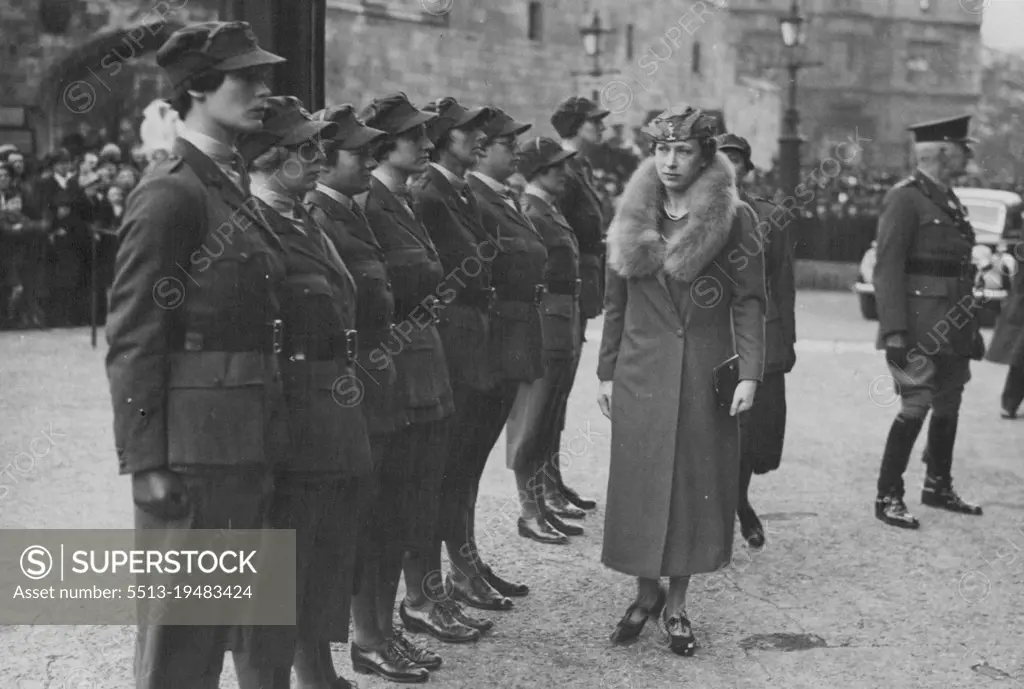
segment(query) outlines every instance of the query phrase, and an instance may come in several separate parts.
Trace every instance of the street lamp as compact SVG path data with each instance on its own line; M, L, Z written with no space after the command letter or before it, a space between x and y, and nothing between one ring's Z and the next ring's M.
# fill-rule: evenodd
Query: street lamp
M782 189L787 196L793 196L799 183L800 169L800 150L803 140L799 132L800 117L797 107L797 97L798 75L801 69L820 65L820 63L805 62L799 59L799 50L806 42L805 18L800 14L799 0L793 0L789 15L780 18L780 29L787 56L786 65L789 77L789 96L783 124L783 131L780 137L780 160Z
M602 42L604 35L615 32L604 27L599 11L595 9L591 14L589 20L579 27L579 32L582 39L585 54L592 60L590 70L586 72L572 72L573 76L588 76L596 80L607 74L616 73L612 71L607 72L602 68L601 59L603 52ZM600 96L599 90L595 87L592 92L592 100L598 104Z

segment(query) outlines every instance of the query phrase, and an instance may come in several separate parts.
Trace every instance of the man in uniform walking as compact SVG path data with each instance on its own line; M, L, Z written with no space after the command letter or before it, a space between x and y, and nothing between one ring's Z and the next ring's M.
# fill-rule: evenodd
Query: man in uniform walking
M964 501L953 489L951 471L959 410L965 385L970 379L969 360L979 360L985 355L973 293L974 273L972 258L975 237L965 209L951 188L953 181L964 173L972 154L968 115L911 126L918 165L914 174L897 184L886 196L878 226L877 259L874 276L879 318L878 349L884 349L888 366L901 397L901 408L891 427L884 450L877 488L876 517L889 525L916 530L920 522L909 513L904 502L903 478L913 446L931 409L932 413L923 460L928 468L921 499L924 505L979 516L982 508Z

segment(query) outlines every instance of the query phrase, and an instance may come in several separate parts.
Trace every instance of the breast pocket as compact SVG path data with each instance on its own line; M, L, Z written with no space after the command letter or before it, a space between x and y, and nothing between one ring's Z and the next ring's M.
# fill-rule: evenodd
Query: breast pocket
M451 394L448 371L441 341L437 329L433 324L423 328L416 327L406 336L396 335L401 338L401 348L395 359L395 364L398 371L398 388L408 408L427 408L435 406L444 397Z
M267 457L268 433L277 431L272 420L275 410L268 402L279 384L273 381L273 370L263 354L249 352L184 352L172 356L168 385L167 416L169 463L173 465L232 465L269 463L277 458Z
M569 295L558 295L546 294L543 299L541 305L543 344L545 354L559 358L571 358L575 353L580 324L578 307L576 299Z

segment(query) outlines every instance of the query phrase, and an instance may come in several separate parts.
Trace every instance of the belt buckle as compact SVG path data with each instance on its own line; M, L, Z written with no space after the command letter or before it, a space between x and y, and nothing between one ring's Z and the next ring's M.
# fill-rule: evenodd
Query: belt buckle
M582 288L582 280L578 278L574 283L574 291L573 296L578 298L581 294Z
M345 333L346 354L348 362L351 363L356 360L358 347L358 331L353 329L347 329Z
M283 350L283 321L280 319L276 319L271 322L272 332L272 352L275 354L281 354Z
M487 309L489 310L493 307L497 300L497 293L495 287L487 287L486 290L487 297L486 298Z
M546 286L542 284L537 284L535 287L534 300L535 304L539 304L542 302L544 294L547 292Z

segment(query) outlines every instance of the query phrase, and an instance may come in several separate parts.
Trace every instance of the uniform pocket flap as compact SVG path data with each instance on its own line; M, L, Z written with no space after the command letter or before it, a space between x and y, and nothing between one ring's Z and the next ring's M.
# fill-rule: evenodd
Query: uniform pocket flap
M201 351L176 353L171 356L168 384L168 388L213 388L259 386L264 384L270 373L268 355L252 352L242 352Z
M949 278L944 278L925 275L907 275L906 289L907 295L921 297L946 297L949 293Z
M294 292L300 293L333 296L334 292L330 283L326 277L322 275L296 275L287 277L285 284L286 288Z
M499 319L509 321L529 322L538 320L539 313L537 307L534 303L507 301L500 301L496 301L492 309L492 317Z
M541 314L546 318L558 318L567 320L571 320L575 314L574 304L575 298L569 295L546 294L541 303Z

